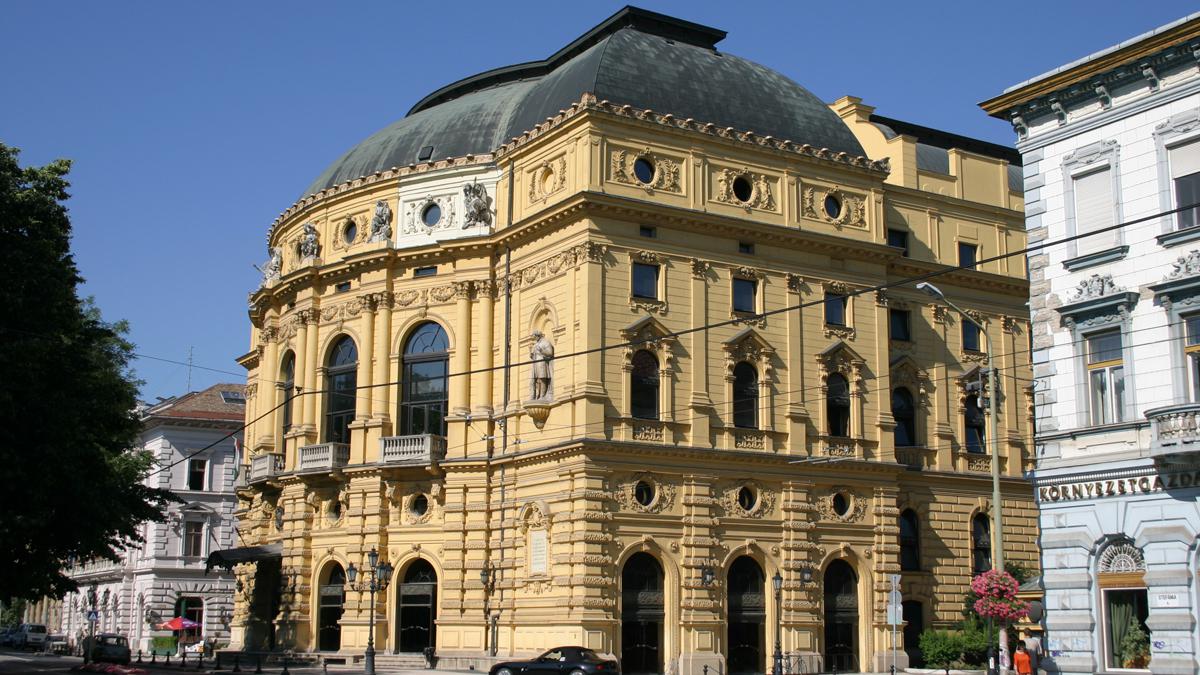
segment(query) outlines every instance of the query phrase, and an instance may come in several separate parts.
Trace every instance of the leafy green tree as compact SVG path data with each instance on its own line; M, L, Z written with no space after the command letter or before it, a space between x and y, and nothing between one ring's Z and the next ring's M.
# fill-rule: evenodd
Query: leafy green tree
M147 520L160 521L171 493L142 484L153 462L146 453L131 451L141 425L135 411L138 383L131 374L132 345L124 339L125 325L104 323L97 309L76 294L81 279L70 250L71 225L66 207L70 161L58 160L40 168L20 168L17 149L0 143L0 330L0 526L0 598L58 597L76 587L62 572L72 561L115 557L120 547L139 540L138 525Z

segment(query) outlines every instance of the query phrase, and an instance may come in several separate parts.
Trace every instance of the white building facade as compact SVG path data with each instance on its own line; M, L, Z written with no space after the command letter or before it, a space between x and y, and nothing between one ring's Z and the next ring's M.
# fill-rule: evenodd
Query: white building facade
M165 522L143 524L144 543L140 548L126 551L119 562L97 561L77 567L71 574L81 589L62 599L59 623L50 625L51 632L61 632L76 641L88 631L87 614L93 603L98 613L97 632L116 632L129 638L132 650L149 653L156 637L201 639L228 644L235 583L231 574L217 568L206 574L205 559L211 552L236 546L235 498L236 440L240 445L245 405L243 384L219 384L208 389L163 401L142 410L144 426L139 445L154 455L161 470L152 472L146 481L155 487L172 490L183 502L170 504ZM181 615L201 625L186 635L155 629L157 624Z
M1197 587L1200 479L1200 208L1181 208L1200 202L1200 14L1196 14L1023 83L980 105L990 114L1013 122L1023 160L1029 245L1052 244L1029 255L1036 424L1037 465L1033 476L1040 510L1047 660L1042 666L1052 672L1087 673L1138 671L1196 674L1199 640Z

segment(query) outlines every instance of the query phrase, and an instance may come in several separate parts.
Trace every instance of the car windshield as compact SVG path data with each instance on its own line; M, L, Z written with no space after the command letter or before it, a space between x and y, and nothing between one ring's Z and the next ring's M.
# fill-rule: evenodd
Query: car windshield
M601 661L602 659L597 653L592 650L588 649L581 649L580 654L581 660L588 661Z
M105 645L126 646L126 639L121 636L106 635L106 636L99 636L99 643Z

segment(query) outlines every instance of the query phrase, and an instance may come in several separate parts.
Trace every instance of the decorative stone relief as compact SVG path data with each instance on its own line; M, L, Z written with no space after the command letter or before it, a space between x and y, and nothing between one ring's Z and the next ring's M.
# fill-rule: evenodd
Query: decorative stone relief
M1122 291L1114 285L1111 274L1099 275L1101 274L1092 274L1090 277L1079 282L1071 299L1072 302L1102 297Z
M413 524L423 524L429 522L433 514L435 501L433 497L424 493L423 487L404 497L402 506L403 516L406 523ZM418 513L414 507L414 505L418 497L425 497L426 501L426 505L424 513Z
M1082 147L1063 158L1063 163L1072 165L1076 168L1094 163L1099 160L1106 158L1118 149L1118 143L1114 138L1095 142Z
M760 450L764 449L765 445L765 433L753 431L735 431L734 438L734 447L737 449Z
M455 212L453 196L448 195L427 195L422 199L408 204L404 227L402 229L401 234L429 233L436 230L450 229L453 225ZM431 225L424 222L423 215L428 207L435 206L439 208L440 214L438 220Z
M1200 275L1200 250L1192 250L1185 256L1179 258L1173 263L1171 272L1166 276L1164 280L1174 280L1197 275Z
M617 502L626 510L648 513L659 513L670 510L674 506L676 495L676 486L660 479L651 474L644 473L634 475L618 484L614 495ZM642 482L647 482L655 488L655 498L649 505L643 505L636 498L637 485Z
M528 175L529 183L529 202L535 202L542 200L565 187L566 179L566 162L564 156L545 161Z
M269 259L264 265L261 271L263 276L263 285L279 281L281 277L283 261L282 249L279 247L268 247Z
M586 262L603 262L608 247L592 242L585 242L553 256L548 259L517 271L506 277L499 277L496 283L496 294L502 296L510 289L514 291L555 277Z
M428 290L428 294L430 299L438 303L446 303L456 296L456 287L452 284L433 287Z
M821 497L818 502L818 506L821 517L826 520L845 522L857 522L863 519L867 506L866 500L857 492L850 487L832 487L828 494ZM834 497L839 493L848 498L850 503L846 513L842 515L837 514L834 508Z
M745 169L738 170L723 169L717 174L718 189L715 199L720 202L740 206L749 209L753 208L772 211L776 209L776 202L771 187L771 181L767 176ZM752 187L749 199L744 201L738 198L734 191L734 183L739 178L744 178Z
M661 424L640 424L634 426L632 434L634 441L661 442L664 438L664 430Z
M924 409L930 408L931 404L929 397L934 388L932 381L924 370L920 368L915 360L909 356L904 356L891 366L891 380L893 387L900 386L907 388L911 392L915 394L918 407Z
M388 241L392 235L392 229L391 225L392 217L392 212L386 200L380 200L376 202L375 211L370 224L370 234L368 240L370 242Z
M694 278L702 281L707 279L711 272L712 266L710 262L694 258L691 261L691 270Z
M319 235L314 224L310 222L303 225L303 231L298 244L298 257L303 261L313 260L319 257L320 253Z
M485 187L475 182L463 186L465 210L463 227L464 229L475 226L491 226L493 218L492 209L492 198L488 195Z
M861 195L846 193L841 188L836 186L820 189L811 186L804 188L802 194L801 205L802 215L813 220L818 220L833 224L839 227L846 226L865 226L865 198ZM840 208L838 213L835 217L828 213L824 206L824 202L831 197L839 202Z
M775 501L775 494L754 480L746 480L728 484L721 490L720 501L726 513L735 517L762 518L772 511ZM739 503L738 496L743 487L748 487L753 490L757 498L752 509L747 510Z
M652 152L648 148L636 153L625 150L620 150L612 153L610 169L613 181L643 187L649 192L656 190L678 193L682 191L679 180L680 172L680 163L660 156ZM639 159L647 160L654 168L654 174L650 183L644 183L638 179L634 171L634 164Z
M988 473L991 469L991 457L988 455L981 456L977 455L967 455L967 471Z

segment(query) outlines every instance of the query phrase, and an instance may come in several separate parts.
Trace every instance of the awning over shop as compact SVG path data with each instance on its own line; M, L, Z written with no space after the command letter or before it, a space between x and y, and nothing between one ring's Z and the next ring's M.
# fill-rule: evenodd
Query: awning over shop
M275 543L262 546L250 546L216 551L210 554L206 561L206 575L213 567L220 567L231 571L234 565L282 557L282 543Z

